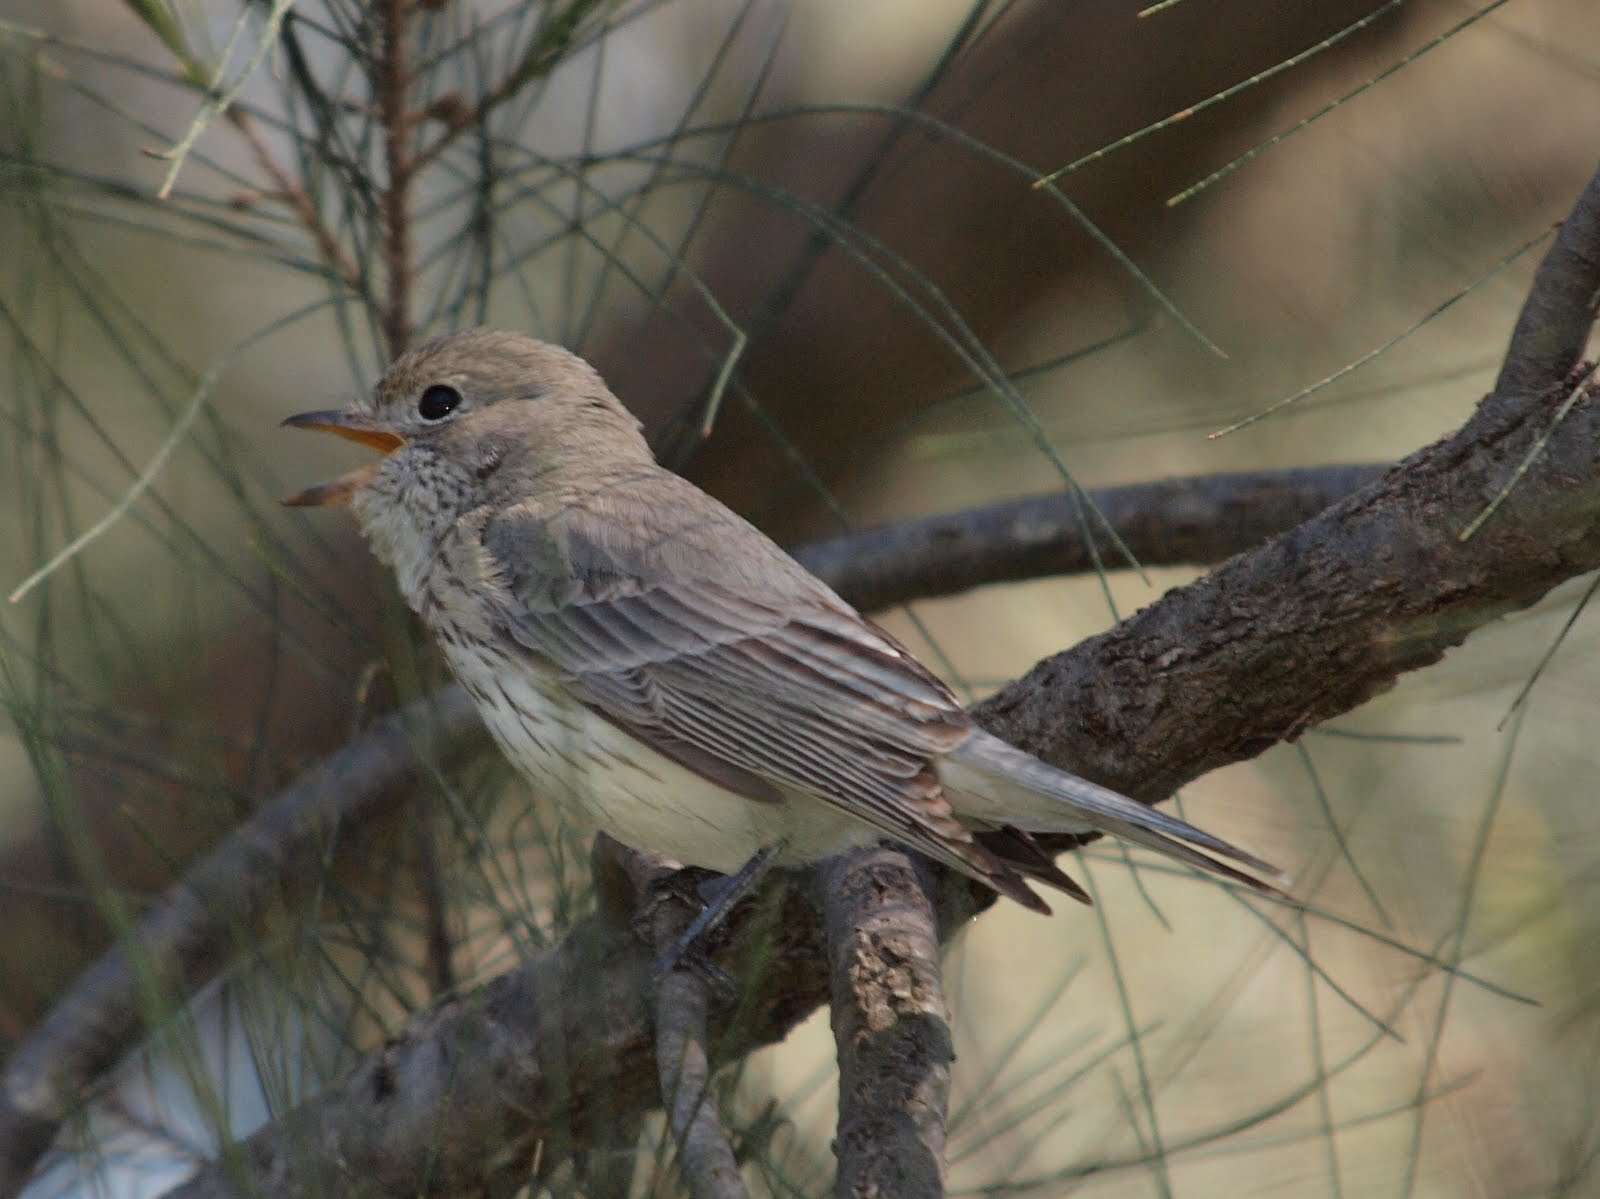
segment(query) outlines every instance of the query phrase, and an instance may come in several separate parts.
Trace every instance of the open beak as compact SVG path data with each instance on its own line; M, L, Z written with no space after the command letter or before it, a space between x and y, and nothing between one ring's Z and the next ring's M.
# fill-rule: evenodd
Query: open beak
M368 446L386 455L404 445L404 439L385 424L369 416L334 410L325 410L292 415L282 422L283 426L325 432ZM356 469L328 482L308 488L280 501L287 506L322 506L347 504L356 490L369 482L379 469L380 464L374 463Z

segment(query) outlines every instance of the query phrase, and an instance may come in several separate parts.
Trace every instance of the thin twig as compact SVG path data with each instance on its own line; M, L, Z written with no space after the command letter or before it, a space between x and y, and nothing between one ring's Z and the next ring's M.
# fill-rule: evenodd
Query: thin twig
M1535 666L1496 726L1497 733L1504 730L1506 724L1525 702L1579 620L1600 589L1600 575L1596 575L1573 608L1557 635Z
M354 294L365 295L361 273L326 224L306 190L276 160L249 114L225 102L216 110L241 134L257 163L272 181L272 194L291 209L315 243L324 262ZM180 27L163 6L128 0L129 6L165 46L177 63L177 80L207 97L207 105L214 104L212 83L203 64L189 46ZM272 34L282 29L280 21L270 24L261 46L268 47L276 40ZM276 3L272 15L278 16Z
M380 197L383 220L383 249L387 278L387 292L383 313L383 326L391 358L399 356L409 347L412 335L411 312L414 261L409 206L410 185L415 175L410 145L412 119L409 107L409 29L412 7L408 0L383 0L378 7L380 45L376 76L373 83L383 135L386 181Z
M1510 0L1491 0L1481 8L1469 14L1419 47L1395 61L1366 81L1332 100L1285 129L1241 154L1220 168L1168 198L1165 203L1169 208L1185 202L1202 191L1230 175L1261 155L1309 127L1337 108L1349 102L1453 39L1463 31L1505 5Z
M323 261L352 292L358 295L366 295L361 272L323 219L314 202L303 186L278 163L249 115L235 108L228 110L227 117L230 123L244 138L258 164L272 182L272 195L288 206L312 238Z
M411 145L413 118L410 108L410 30L414 10L411 0L384 0L376 9L380 32L377 68L372 84L382 131L386 178L380 197L383 228L383 251L387 288L382 311L382 327L391 359L408 350L413 335L412 302L415 264L409 194L415 175ZM447 990L455 984L446 896L435 839L439 835L430 795L418 800L417 825L418 870L427 936L428 971L437 990Z
M686 966L670 971L658 981L654 998L655 1060L661 1095L684 1183L693 1199L745 1199L747 1191L710 1085L711 1071L707 1054L709 995L705 978ZM693 908L655 890L657 883L674 873L656 857L622 849L640 871L636 887L648 913L652 942L658 955L673 948L688 925Z
M246 84L265 59L275 43L284 18L295 0L274 0L264 23L259 42L232 85L225 91L218 90L235 45L249 18L249 10L241 10L234 30L221 55L206 99L183 136L164 156L170 159L169 170L156 194L159 199L168 198L191 149L202 133L216 118L229 110Z
M118 500L104 515L23 580L9 595L9 602L15 604L119 522L156 481L172 455L185 440L224 373L248 350L277 334L315 310L314 305L298 309L276 320L231 347L216 358L197 383L190 400L155 453Z
M1263 84L1278 75L1301 65L1318 55L1337 46L1380 20L1403 4L1405 0L1386 0L1380 7L1341 28L1333 34L1261 71L1138 129L1043 176L1034 186L1038 187L1059 181L1063 176L1073 173L1153 134L1194 117L1212 106L1222 103L1245 91ZM1139 18L1154 15L1164 5L1155 5L1138 13Z
M568 58L572 39L583 20L595 9L614 4L616 0L570 0L566 11L551 11L522 56L501 81L482 96L477 103L454 114L436 139L417 152L412 167L419 170L437 159L465 130L481 126L491 112L518 95L529 85L545 77L557 66Z
M171 456L184 441L215 386L223 368L233 360L230 356L209 369L195 390L190 401L147 464L115 504L95 522L19 583L8 596L9 603L15 604L119 522L159 476Z
M1210 434L1211 439L1222 438L1247 428L1323 390L1389 352L1395 347L1435 321L1457 304L1491 281L1552 235L1553 230L1544 230L1504 255L1486 271L1431 308L1410 325L1367 352L1320 379Z

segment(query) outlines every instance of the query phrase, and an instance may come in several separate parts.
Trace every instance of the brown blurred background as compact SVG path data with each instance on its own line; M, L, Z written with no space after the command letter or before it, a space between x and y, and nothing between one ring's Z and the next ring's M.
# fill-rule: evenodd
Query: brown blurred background
M580 345L695 480L786 541L1061 486L1060 474L1005 403L915 311L908 295L964 328L1007 371L1073 477L1088 486L1190 473L1396 458L1460 423L1490 383L1540 247L1514 257L1564 214L1600 148L1600 18L1586 1L1269 4L1192 0L1140 17L1137 3L733 3L677 0L609 38L598 87L593 49L562 66L518 136L542 155L580 154L593 93L597 152L666 137L714 65L695 123L736 121L765 70L754 112L910 103L1024 169L888 114L835 109L751 123L734 139L683 139L595 165L596 188L637 184L655 154L677 155L637 214L670 247L692 229L682 270L635 232L620 257L666 295L653 303L587 243L567 238L494 288L488 319ZM1046 921L998 908L961 937L947 965L960 1034L952 1188L1033 1182L1035 1192L1503 1195L1544 1192L1581 1173L1595 1145L1596 1009L1593 634L1581 620L1518 718L1501 719L1579 597L1570 589L1481 636L1328 733L1203 781L1183 801L1200 822L1292 866L1313 914L1261 917L1201 882L1127 867L1104 846L1089 857L1103 903ZM339 517L287 518L271 502L350 459L275 429L276 420L370 383L378 355L359 320L347 355L336 318L322 314L243 354L136 513L4 618L6 687L16 733L0 743L0 1053L108 938L91 891L106 882L135 904L364 718L439 674L408 646L389 583ZM193 97L66 47L13 36L5 44L12 162L25 153L72 172L40 188L13 170L0 217L15 252L0 269L16 380L4 577L17 579L103 512L157 448L219 352L322 292L317 280L255 256L213 253L133 225L166 227L157 206L118 206L83 177L153 189L165 167L140 153L182 132ZM1095 578L993 588L882 618L974 695L1094 631L1189 575L1122 571ZM782 1140L802 1190L824 1190L830 1120L826 1021L815 1021L741 1080L751 1111L772 1095L795 1123ZM121 4L10 2L4 18L159 65L164 51ZM1029 181L1266 70L1377 12L1336 47L1059 180L1082 220ZM414 846L397 822L341 880L380 912L416 905L403 873ZM709 440L693 434L729 335L690 276L752 337ZM1416 327L1392 348L1270 420L1215 441L1205 434L1337 372ZM551 210L512 200L503 188L507 244L534 244L560 225ZM219 125L199 145L222 165L249 174L249 154ZM183 185L225 204L239 186L196 161ZM889 271L890 283L806 219L811 206ZM1185 203L1166 200L1246 152L1260 154ZM1071 1167L1098 1155L1152 1162L1076 1179ZM1447 959L1538 1007L1442 972L1418 956ZM454 285L440 266L418 288L423 312ZM39 236L38 204L71 232L71 248ZM232 14L200 13L194 31L222 41ZM562 211L600 206L570 187L547 192ZM421 224L423 251L447 235L450 210ZM941 70L941 56L975 12L980 29ZM1090 223L1147 276L1144 284L1088 232ZM472 950L468 974L505 967L494 951ZM599 243L614 246L618 221L592 217Z

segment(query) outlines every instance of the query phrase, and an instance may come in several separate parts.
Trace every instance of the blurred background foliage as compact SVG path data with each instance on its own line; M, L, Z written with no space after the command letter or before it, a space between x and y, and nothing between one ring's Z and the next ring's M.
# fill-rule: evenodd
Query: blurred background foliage
M938 0L570 0L422 3L416 90L426 144L519 63L534 63L524 85L426 165L414 189L417 334L487 321L563 342L592 358L679 468L784 541L1056 487L1329 462L1392 460L1459 424L1489 385L1543 241L1593 167L1600 136L1600 24L1590 0L1325 0L1321 3ZM0 335L6 374L0 576L17 583L111 513L119 518L0 617L0 911L0 1053L193 855L372 717L442 681L440 668L346 520L278 511L276 497L337 470L350 455L276 429L277 419L369 387L384 358L382 298L381 137L367 80L369 6L342 0L267 2L9 0L0 9ZM1580 584L1501 624L1339 724L1205 780L1182 797L1191 817L1289 867L1308 911L1259 906L1102 845L1082 854L1103 902L1047 921L1001 907L961 934L946 964L959 1041L950 1156L952 1193L1513 1195L1593 1193L1599 1140L1593 621L1576 622L1523 704L1511 708L1584 596ZM241 931L239 961L189 1009L153 1009L159 1031L80 1120L36 1193L159 1194L192 1160L312 1091L446 986L492 977L588 905L585 846L496 761L436 777L380 827L341 835L316 877L291 880L267 927ZM973 697L1193 574L1117 569L1104 576L991 588L882 617ZM832 1046L824 1017L736 1068L723 1097L753 1178L774 1194L825 1194L831 1173ZM631 1171L636 1194L673 1187L658 1127L649 1123L543 1182L557 1193L603 1193ZM342 281L266 163L302 189L349 269ZM232 112L195 124L197 78L240 89ZM1294 404L1221 439L1205 435L1297 395ZM165 199L170 147L196 132Z

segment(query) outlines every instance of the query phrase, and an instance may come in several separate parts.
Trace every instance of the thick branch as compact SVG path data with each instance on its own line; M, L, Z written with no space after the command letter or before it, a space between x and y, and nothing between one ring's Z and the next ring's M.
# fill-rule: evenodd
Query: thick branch
M842 1199L890 1195L907 1199L937 1199L944 1194L945 1124L954 1051L941 981L938 918L915 859L898 849L878 847L828 861L816 870L829 964L831 1016L840 1074L839 1117L835 1148L839 1163L834 1193Z
M1541 263L1518 320L1494 390L1499 395L1527 394L1547 389L1568 372L1583 355L1600 308L1600 205L1593 198L1593 181L1564 222L1556 241Z
M603 1130L616 1113L658 1107L648 949L640 938L597 917L575 926L563 943L470 995L450 1000L426 1014L365 1061L351 1076L237 1149L232 1160L218 1163L170 1194L190 1197L256 1194L292 1199L339 1195L352 1199L417 1193L425 1180L431 1194L476 1193L490 1174L506 1179L528 1170L537 1153L546 1160Z
M1261 752L1390 688L1401 674L1432 664L1478 627L1531 604L1562 582L1600 567L1600 405L1590 393L1556 425L1593 325L1600 286L1600 178L1589 182L1542 264L1514 332L1500 381L1461 431L1412 455L1348 499L1155 603L1101 635L1053 657L979 706L974 715L993 732L1145 802L1157 802L1194 777ZM1470 538L1462 534L1503 493L1505 501Z
M1540 397L1490 396L1459 434L1415 454L1374 484L1310 521L1167 596L1107 632L1037 665L1028 675L979 706L975 713L986 727L1080 773L1150 803L1197 776L1257 754L1390 688L1401 674L1432 664L1481 625L1535 602L1555 585L1600 567L1600 411L1592 395L1580 400L1493 517L1466 543L1459 535L1506 486L1553 419L1566 392L1554 388Z
M1460 432L1419 453L1334 509L1187 588L1176 589L1117 629L1048 661L977 710L980 722L1036 753L1062 760L1141 795L1156 797L1222 763L1246 757L1366 699L1402 672L1430 662L1474 630L1600 562L1600 404L1585 400L1552 430L1565 375L1583 349L1576 323L1563 341L1536 355L1553 372L1540 393L1496 392ZM601 1095L613 1105L652 1103L649 1014L641 998L643 946L588 921L565 944L469 997L424 1015L349 1080L251 1138L239 1169L271 1194L292 1194L293 1165L310 1159L348 1179L356 1195L379 1185L412 1190L421 1178L446 1191L478 1177L488 1149L523 1151L545 1132L594 1118ZM745 975L746 994L721 1052L732 1057L778 1038L824 997L817 918L790 890L767 971ZM1550 253L1591 267L1580 295L1600 290L1600 178L1595 176ZM1500 491L1541 433L1551 431L1544 450L1491 521L1465 543L1457 535ZM955 885L940 893L944 929L987 898ZM529 1014L555 1030L569 1071L554 1094L541 1063L556 1048ZM211 1166L181 1194L231 1194L223 1169ZM1510 355L1523 358L1529 333L1524 319ZM1529 308L1541 302L1542 270ZM448 1126L448 1138L423 1135Z
M951 594L980 585L1094 571L1094 553L1082 534L1088 527L1108 570L1126 566L1103 527L1109 525L1144 566L1167 566L1217 563L1309 518L1380 476L1387 467L1376 465L1341 465L1303 469L1206 475L1106 488L1090 492L1088 504L1062 493L1026 497L989 506L906 521L805 546L795 554L810 570L829 580L863 610L876 610L905 600Z

